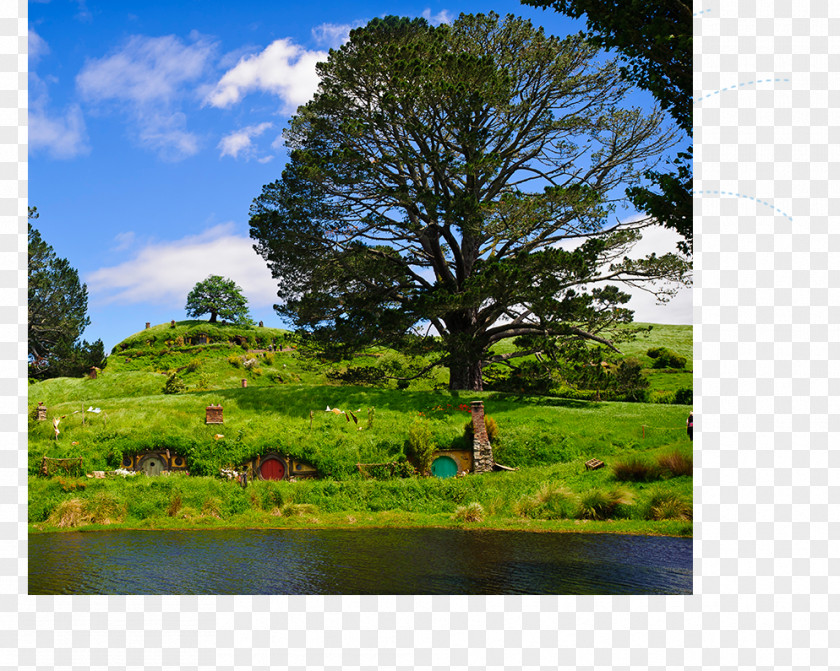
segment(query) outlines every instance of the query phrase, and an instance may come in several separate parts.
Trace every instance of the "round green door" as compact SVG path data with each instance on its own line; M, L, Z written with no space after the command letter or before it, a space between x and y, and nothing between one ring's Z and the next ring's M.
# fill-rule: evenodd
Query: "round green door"
M431 472L434 477L445 478L454 477L458 471L456 462L450 456L440 456L433 461L431 468Z
M141 460L139 464L140 470L144 471L147 475L152 476L160 475L165 466L165 461L158 455L149 455Z

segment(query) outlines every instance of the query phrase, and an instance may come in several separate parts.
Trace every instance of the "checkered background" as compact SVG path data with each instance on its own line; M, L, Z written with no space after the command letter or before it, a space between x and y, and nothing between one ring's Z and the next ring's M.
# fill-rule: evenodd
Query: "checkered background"
M26 0L0 2L0 537L0 631L2 668L211 668L215 667L521 669L568 667L785 669L838 667L840 660L828 645L828 632L840 630L838 587L838 523L829 521L829 503L837 501L838 452L830 452L829 416L838 414L840 233L829 228L829 211L840 212L840 189L830 191L829 174L840 175L840 6L829 0L695 3L696 248L695 309L695 595L686 597L223 597L33 597L27 595L26 478L25 290L27 10Z

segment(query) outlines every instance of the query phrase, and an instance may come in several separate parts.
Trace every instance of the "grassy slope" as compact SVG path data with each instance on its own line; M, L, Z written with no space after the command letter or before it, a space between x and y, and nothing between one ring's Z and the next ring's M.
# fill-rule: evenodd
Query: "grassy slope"
M133 335L116 348L98 379L55 379L30 386L30 405L45 401L51 417L63 415L60 438L54 441L51 422L30 421L29 473L36 473L42 456L84 456L86 471L115 469L123 453L163 446L188 456L193 474L216 475L218 468L273 448L312 462L323 472L360 489L334 511L325 501L339 501L342 497L325 497L316 483L257 483L248 492L275 485L292 488L324 514L337 515L352 511L381 515L386 511L401 510L408 515L451 515L452 509L483 482L503 483L496 494L472 493L502 526L514 519L513 504L547 482L563 482L577 492L613 483L608 470L582 473L582 461L594 457L607 462L676 450L691 452L684 430L685 406L618 403L592 403L494 393L452 393L441 391L384 389L327 385L322 369L308 364L291 351L250 355L238 344L217 344L193 348L181 347L176 339L207 330L206 322L179 322L174 330L165 324ZM463 445L461 436L469 415L457 407L476 398L484 399L487 413L499 422L501 441L493 450L496 461L522 469L516 474L503 473L444 482L411 480L382 483L354 481L355 463L393 460L402 454L410 423L419 417L429 421L435 441L442 448ZM98 507L106 510L108 499L121 505L123 523L154 519L156 524L196 523L277 524L276 507L253 503L203 513L197 502L184 508L199 510L189 518L168 515L173 495L152 505L149 493L167 485L149 483L131 493L117 482L88 481L85 489L44 484L56 481L30 478L30 521L43 523L62 501L104 495ZM628 353L642 355L651 346L666 346L691 359L691 327L656 327L650 335L622 348ZM284 331L218 325L215 334L247 336L257 348L257 338L289 342ZM162 395L168 371L178 369L189 390L184 394ZM185 497L192 491L198 501L219 498L204 491L203 478L190 478L178 486ZM204 425L204 406L221 402L226 410L224 427ZM690 477L657 483L690 499ZM324 410L328 406L351 410L357 414L359 425ZM230 362L244 356L258 358L257 370L249 371ZM405 510L404 500L436 501L430 508ZM416 489L418 481L428 488L453 488L445 497ZM641 511L646 485L632 485ZM236 486L210 480L234 497ZM99 414L77 412L92 405L105 411ZM294 517L281 519L285 525L304 523ZM383 506L369 504L380 496Z

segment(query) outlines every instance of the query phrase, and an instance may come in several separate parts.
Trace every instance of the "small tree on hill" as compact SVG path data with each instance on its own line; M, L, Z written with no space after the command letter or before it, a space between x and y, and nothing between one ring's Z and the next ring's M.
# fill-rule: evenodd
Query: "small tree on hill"
M217 323L217 317L239 324L251 324L246 298L242 294L242 289L231 280L217 275L212 275L197 283L188 296L185 308L188 317L197 317L210 313L209 323Z

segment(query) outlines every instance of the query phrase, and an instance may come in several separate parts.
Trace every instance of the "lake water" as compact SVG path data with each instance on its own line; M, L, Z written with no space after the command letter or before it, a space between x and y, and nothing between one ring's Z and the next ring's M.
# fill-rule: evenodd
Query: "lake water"
M36 534L29 536L29 594L629 594L692 594L692 540L683 538L583 534L439 529L279 530L236 530L184 531L119 531Z

